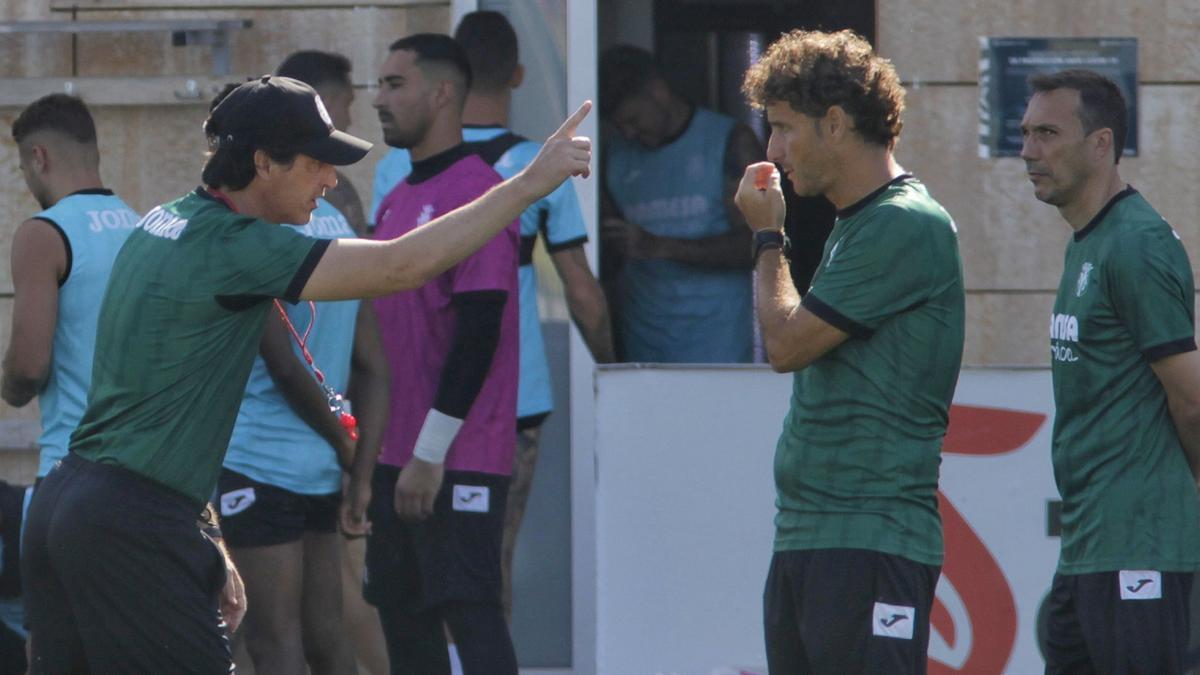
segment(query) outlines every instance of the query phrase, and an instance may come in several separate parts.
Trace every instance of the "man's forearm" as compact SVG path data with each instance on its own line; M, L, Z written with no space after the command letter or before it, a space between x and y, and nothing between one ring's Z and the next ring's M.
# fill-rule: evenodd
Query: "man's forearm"
M330 409L328 401L323 390L313 377L301 368L294 368L281 372L268 368L273 381L294 413L324 440L332 446L344 462L349 459L343 456L351 446L351 442L346 432Z
M386 423L390 389L387 372L373 368L362 366L356 363L352 370L348 395L354 406L354 413L358 422L359 436L353 462L350 468L351 476L357 480L369 480L379 454Z
M23 407L36 397L45 385L46 378L34 379L14 374L6 370L0 382L0 395L6 403L14 407Z
M615 361L610 317L606 300L602 291L597 283L593 283L594 288L568 289L567 299L569 312L592 356L597 363L611 363Z

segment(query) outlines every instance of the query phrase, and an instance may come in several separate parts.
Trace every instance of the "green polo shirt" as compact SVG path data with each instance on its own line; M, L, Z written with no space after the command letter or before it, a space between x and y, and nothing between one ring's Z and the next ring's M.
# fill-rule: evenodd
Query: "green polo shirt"
M91 389L85 413L71 440L71 451L94 462L119 465L189 497L199 505L211 499L272 298L296 299L330 241L308 238L287 227L236 214L201 189L148 212L117 256L101 309Z
M936 494L942 441L961 363L964 335L964 290L954 222L918 180L903 175L840 213L803 306L814 314L849 334L849 339L794 375L792 403L776 450L775 471L777 491L776 550L840 548L868 549L904 557L923 564L940 565L944 554Z

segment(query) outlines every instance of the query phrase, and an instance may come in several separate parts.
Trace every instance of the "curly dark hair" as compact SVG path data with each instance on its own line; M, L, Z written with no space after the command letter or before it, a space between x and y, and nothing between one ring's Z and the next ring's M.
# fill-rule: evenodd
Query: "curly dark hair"
M811 117L823 117L831 106L840 106L854 121L856 132L867 142L890 147L902 129L901 115L904 109L904 92L892 63L876 54L865 39L849 30L832 33L816 31L793 30L772 43L761 59L746 72L742 90L753 107L760 109L771 103L786 102L796 111Z

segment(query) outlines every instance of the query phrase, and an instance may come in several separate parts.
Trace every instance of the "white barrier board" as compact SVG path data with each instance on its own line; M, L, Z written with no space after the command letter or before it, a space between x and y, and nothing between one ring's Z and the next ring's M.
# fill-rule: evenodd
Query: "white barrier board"
M773 453L791 393L791 377L761 369L735 368L649 368L601 369L596 375L596 633L597 671L600 675L749 673L766 672L761 623L761 595L771 553L774 514ZM1049 456L1052 401L1048 370L963 370L943 456L940 486L947 555L932 617L930 674L1040 672L1042 662L1035 639L1036 611L1049 585L1057 558L1058 539L1047 536L1047 503L1057 498Z

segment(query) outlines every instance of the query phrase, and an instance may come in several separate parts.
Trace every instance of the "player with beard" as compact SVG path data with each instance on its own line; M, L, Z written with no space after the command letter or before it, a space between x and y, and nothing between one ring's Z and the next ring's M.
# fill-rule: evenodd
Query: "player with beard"
M375 305L393 378L390 419L374 476L356 471L349 490L351 503L360 504L362 492L371 491L365 597L379 609L393 672L448 673L450 666L443 624L452 633L465 675L517 673L516 658L501 605L501 534L514 451L518 367L517 278L519 229L516 220L474 254L420 288L377 299ZM381 70L376 105L387 144L410 151L413 172L384 198L377 213L376 237L402 237L424 223L476 198L502 179L462 140L462 112L472 76L468 58L462 47L447 35L419 34L395 41Z

